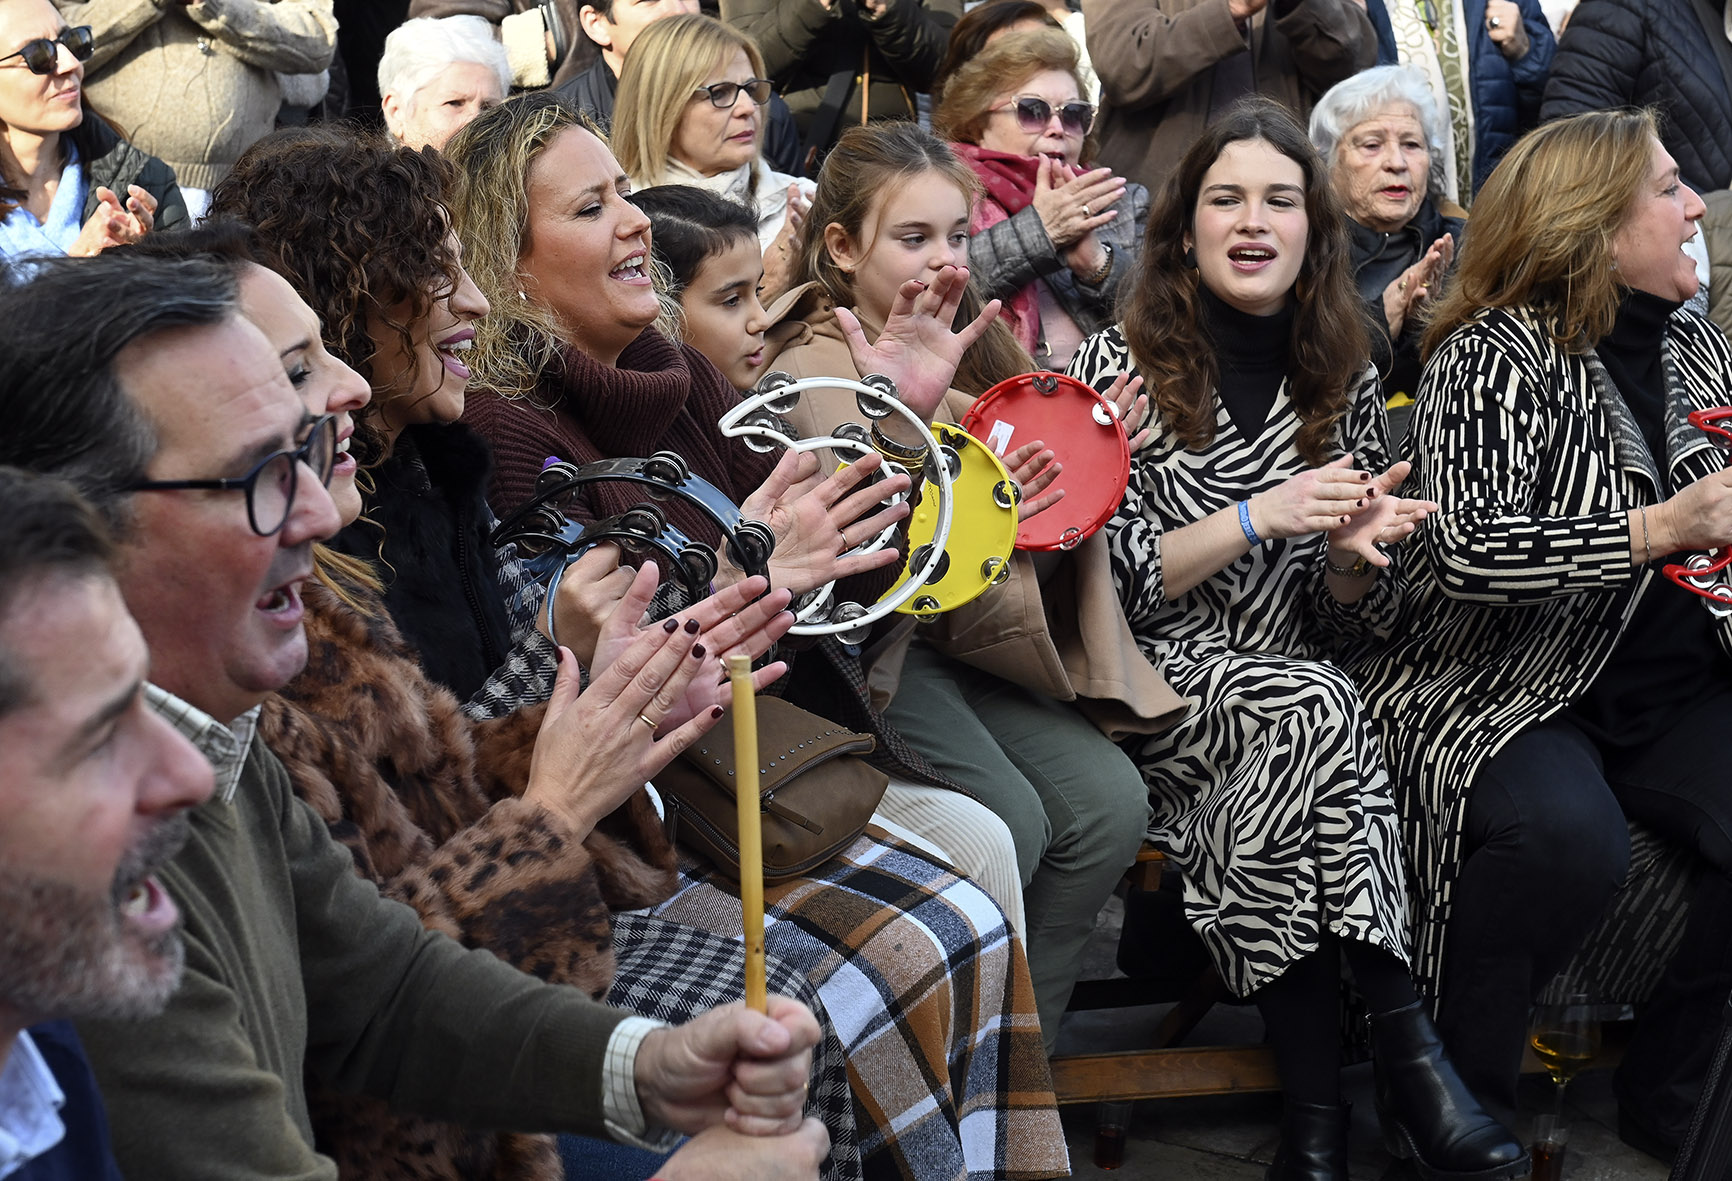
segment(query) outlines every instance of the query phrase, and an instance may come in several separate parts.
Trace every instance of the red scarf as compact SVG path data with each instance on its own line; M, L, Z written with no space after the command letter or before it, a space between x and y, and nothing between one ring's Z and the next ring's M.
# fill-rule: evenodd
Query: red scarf
M1032 203L1038 170L1044 163L1043 157L1006 153L956 141L950 145L953 151L973 169L986 191L986 198L976 204L970 227L972 233L977 233L1020 212ZM1037 296L1032 283L1002 302L1001 316L1021 344L1032 354L1037 350L1041 335Z

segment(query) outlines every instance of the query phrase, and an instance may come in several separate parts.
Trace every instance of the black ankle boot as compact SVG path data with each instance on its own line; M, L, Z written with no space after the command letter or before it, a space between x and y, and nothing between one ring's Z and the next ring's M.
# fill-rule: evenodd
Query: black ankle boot
M1375 1068L1377 1108L1389 1152L1402 1159L1411 1158L1419 1174L1428 1181L1487 1181L1524 1176L1531 1170L1528 1156L1521 1143L1483 1109L1449 1062L1440 1038L1421 1001L1392 1012L1371 1015L1370 1026Z
M1348 1108L1344 1106L1327 1106L1288 1101L1284 1104L1281 1139L1275 1158L1266 1174L1266 1181L1347 1181L1348 1138L1347 1127Z

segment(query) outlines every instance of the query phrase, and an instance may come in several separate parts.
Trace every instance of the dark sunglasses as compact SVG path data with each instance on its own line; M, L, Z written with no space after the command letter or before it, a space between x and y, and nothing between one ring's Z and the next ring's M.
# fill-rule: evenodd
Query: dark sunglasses
M18 56L33 74L48 75L53 73L57 64L59 47L63 45L77 62L87 61L93 53L95 42L90 25L65 28L54 38L36 38L25 43L20 50L0 58L0 63Z
M1036 134L1045 130L1054 112L1053 107L1043 99L1035 97L1017 97L1012 105L997 109L1014 111L1019 126L1024 132ZM1087 135L1096 109L1090 104L1078 101L1062 105L1057 111L1063 131L1079 136Z
M767 103L774 86L770 80L752 78L743 83L723 82L695 88L694 95L707 95L712 105L719 109L728 110L734 106L740 91L744 90L753 103L761 106Z
M335 414L325 414L313 420L304 443L293 449L274 453L264 458L242 477L192 480L143 480L132 483L126 491L216 490L221 491L244 491L250 527L258 536L272 536L281 530L288 520L296 496L300 466L305 463L323 485L328 485L334 467L338 434Z

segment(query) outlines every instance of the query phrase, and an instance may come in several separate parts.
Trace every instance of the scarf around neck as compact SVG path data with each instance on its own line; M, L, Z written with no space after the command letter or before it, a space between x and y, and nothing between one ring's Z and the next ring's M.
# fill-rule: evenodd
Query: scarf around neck
M1039 168L1043 162L1043 157L1007 153L962 142L953 142L950 146L955 153L971 167L991 197L1013 216L1032 203Z

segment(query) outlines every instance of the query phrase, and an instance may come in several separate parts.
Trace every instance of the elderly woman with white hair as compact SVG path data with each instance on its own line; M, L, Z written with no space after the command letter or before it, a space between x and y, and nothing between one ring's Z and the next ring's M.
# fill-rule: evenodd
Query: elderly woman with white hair
M503 101L511 87L511 70L506 53L486 18L470 15L408 20L388 35L378 69L378 83L387 131L393 140L415 149L427 146L442 150L451 136L485 110Z
M1441 167L1449 132L1423 75L1409 66L1381 66L1361 72L1330 88L1313 108L1308 132L1330 172L1332 187L1348 214L1355 283L1381 333L1373 333L1373 351L1387 398L1414 394L1420 374L1418 347L1423 306L1451 266L1466 214L1440 194Z

